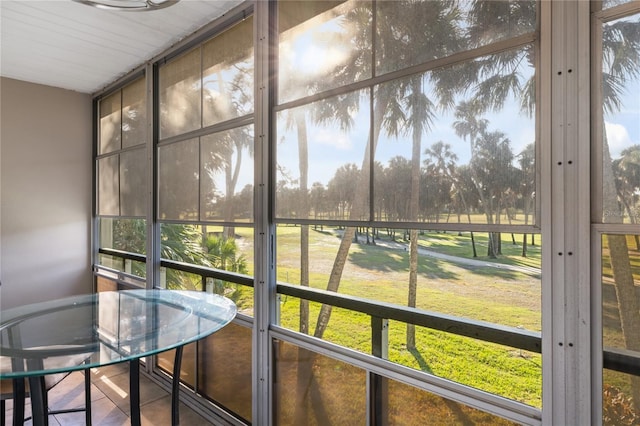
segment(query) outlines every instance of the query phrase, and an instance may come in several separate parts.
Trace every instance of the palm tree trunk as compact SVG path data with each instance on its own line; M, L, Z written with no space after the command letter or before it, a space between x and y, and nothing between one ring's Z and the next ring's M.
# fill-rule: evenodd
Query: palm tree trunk
M362 172L357 184L354 203L350 215L352 219L360 218L361 212L360 210L364 204L368 191L369 182L368 178L370 169L371 157L375 152L381 128L382 117L389 101L380 95L377 99L374 109L374 119L372 137L368 141L362 165ZM355 227L347 227L344 232L341 241L332 269L327 286L327 291L332 291L337 292L340 284L341 278L348 255L355 233ZM322 338L328 324L330 318L332 306L323 304L319 313L314 334L314 337Z
M411 221L417 221L418 217L419 203L420 166L422 126L414 121L413 126L411 172L410 218ZM408 293L408 307L416 307L417 290L418 250L418 230L412 229L410 234L409 284ZM406 343L408 350L415 349L415 326L412 324L407 324L406 335L407 342ZM422 93L422 86L420 78L414 78L412 85L413 96Z
M631 266L626 236L610 234L607 237L609 248L609 253L617 300L620 319L620 324L626 348L635 351L640 351L640 339L637 334L640 329L640 303L637 296ZM611 158L606 133L603 142L603 204L606 209L614 209L618 204ZM640 414L640 376L630 376L633 405L635 412ZM605 221L609 223L614 222L622 222L623 209L615 214L605 215Z
M306 219L309 215L308 194L308 144L306 120L304 113L298 113L295 118L297 129L299 156L300 182L300 192L303 198L299 207L301 217ZM300 234L300 285L304 287L309 287L309 225L301 225ZM300 320L299 329L301 333L308 334L309 330L309 301L305 299L300 299L300 305L299 309L300 315Z

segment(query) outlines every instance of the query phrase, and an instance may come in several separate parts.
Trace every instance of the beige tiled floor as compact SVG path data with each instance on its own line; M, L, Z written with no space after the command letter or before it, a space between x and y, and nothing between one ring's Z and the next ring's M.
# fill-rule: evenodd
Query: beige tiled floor
M130 424L129 415L130 411L128 395L129 383L128 363L116 365L92 370L92 387L91 391L92 405L92 424L100 426L122 426ZM140 382L141 425L154 426L171 425L171 403L169 393L155 384L149 379L141 375ZM73 372L48 392L50 410L55 410L75 408L84 406L84 378L82 372ZM79 426L85 424L85 413L81 412L49 415L49 426ZM180 403L180 424L186 426L203 426L212 424L185 405ZM12 406L11 401L7 401L6 423L11 425L12 413ZM26 416L31 414L29 400L25 406ZM24 424L31 426L31 420Z

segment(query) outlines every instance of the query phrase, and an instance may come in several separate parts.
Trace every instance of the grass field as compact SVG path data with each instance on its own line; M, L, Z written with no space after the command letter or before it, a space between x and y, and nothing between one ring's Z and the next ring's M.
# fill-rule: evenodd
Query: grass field
M450 233L423 233L418 244L422 251L419 262L417 307L446 314L539 331L541 327L540 300L540 239L537 235L537 245L530 248L527 259L521 257L522 245L513 246L510 234L503 234L503 255L494 267L487 255L487 234L474 235L479 258L473 259L470 234ZM406 349L406 324L391 322L389 332L389 360L535 406L541 405L541 360L539 355L455 335L422 328L416 328L416 350ZM339 289L340 293L406 306L409 270L408 243L401 240L392 243L382 233L377 245L352 244ZM334 308L324 339L365 353L371 353L371 333L370 318L366 315ZM322 231L310 230L310 286L325 289L341 236L339 231L326 229ZM278 281L299 284L300 258L299 227L279 227L277 236ZM284 296L281 302L281 325L295 330L299 329L299 300ZM432 252L477 261L464 263L433 257ZM310 303L310 330L314 330L319 304ZM507 264L526 267L522 270L502 268Z
M537 331L541 331L541 235L527 235L527 257L522 257L522 234L502 233L502 254L496 260L487 257L487 234L474 233L478 257L474 259L470 232L424 232L419 235L420 254L419 258L417 307L446 314ZM416 350L406 349L406 324L390 322L388 356L392 361L537 407L541 406L541 359L539 355L442 332L421 328L416 329ZM392 242L385 232L380 231L375 245L365 243L364 236L351 246L339 289L340 293L406 306L409 270L408 245L400 232ZM371 333L370 318L366 315L334 308L324 339L366 353L371 353ZM326 227L322 229L310 229L309 254L310 286L325 290L341 237L341 230ZM278 226L277 231L277 280L295 285L300 283L300 226ZM299 299L283 296L280 302L280 324L295 331L299 329ZM252 230L237 228L239 249L253 250ZM252 289L243 289L238 299L239 306L250 313L253 301ZM310 303L310 329L313 334L320 304ZM617 342L620 338L619 321L608 326L608 334ZM603 274L604 281L612 277L605 255ZM604 307L611 312L617 307L608 297ZM632 253L632 266L637 266L640 256ZM616 385L624 386L624 379L614 380Z

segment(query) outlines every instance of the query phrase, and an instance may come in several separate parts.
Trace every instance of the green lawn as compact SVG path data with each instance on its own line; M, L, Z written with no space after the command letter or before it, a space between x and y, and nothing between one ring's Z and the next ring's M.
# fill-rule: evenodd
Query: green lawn
M478 256L474 259L470 232L425 232L419 234L420 250L418 276L417 307L446 314L537 331L541 330L541 291L540 287L541 235L527 235L527 257L522 257L522 234L501 233L502 254L495 260L487 256L487 233L473 233ZM535 354L429 329L416 328L417 349L409 351L406 347L406 324L391 322L389 332L388 358L395 362L538 407L541 403L541 355ZM409 268L408 241L403 241L401 232L396 233L396 242L391 242L385 230L380 230L376 245L364 244L364 234L358 244L352 243L339 288L340 293L406 306ZM366 315L335 308L323 339L366 353L371 353L371 319ZM309 228L310 286L325 290L341 238L341 230L326 227L322 230ZM278 226L277 231L277 280L295 285L300 283L300 226ZM280 321L282 326L295 330L299 330L299 299L283 296L280 302ZM253 255L253 229L236 228L238 245L250 260ZM240 308L251 314L253 290L241 288L237 298ZM310 329L313 334L320 304L310 303ZM610 269L605 255L602 276L610 278ZM619 327L613 324L608 335L620 335ZM633 251L632 266L636 267L640 257ZM606 309L615 315L616 303L610 303ZM439 258L435 255L454 256L454 260Z
M417 328L417 350L408 351L406 347L406 324L391 322L389 333L389 357L392 361L535 406L541 406L541 355L423 328ZM461 264L420 255L418 276L418 307L447 314L533 330L541 330L539 273L527 273L486 266ZM387 235L381 232L379 245L352 244L339 289L341 293L407 306L408 252L400 248L391 249L382 244ZM329 325L323 337L328 341L371 354L371 332L370 317L334 307ZM310 230L310 286L324 290L340 241L340 233L326 228L322 232ZM298 285L300 278L299 227L278 227L278 280ZM420 247L439 253L472 259L470 234L430 232L420 236ZM299 300L283 296L281 303L281 325L295 330L299 329ZM504 258L497 259L495 263L535 267L540 265L540 238L537 234L536 244L522 260L511 262ZM522 246L512 247L511 234L502 234L505 257L519 257ZM475 235L479 257L475 260L490 261L486 254L486 235ZM320 304L310 303L310 328L313 332Z

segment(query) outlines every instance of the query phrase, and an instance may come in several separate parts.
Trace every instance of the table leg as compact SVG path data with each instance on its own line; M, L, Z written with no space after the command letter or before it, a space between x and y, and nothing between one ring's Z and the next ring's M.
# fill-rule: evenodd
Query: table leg
M140 367L138 358L129 362L130 366L130 413L131 426L141 426L140 413L140 403L139 380L139 369Z
M91 374L90 369L85 369L84 372L85 397L85 423L87 426L91 426L92 422L91 407Z
M29 391L32 409L32 422L33 426L48 426L48 410L44 380L44 376L31 376L28 378L29 386ZM31 359L26 361L30 371L37 371L43 369L43 359Z
M33 426L48 426L48 413L45 404L42 382L42 376L35 376L33 377L29 377L29 389L32 411L32 422Z
M21 426L24 422L24 404L25 398L24 394L26 390L24 386L24 379L13 379L13 426Z
M25 383L24 379L13 379L13 399L14 403L13 408L13 426L21 426L24 424L25 408Z
M175 349L174 368L173 367L172 389L172 426L179 426L179 399L180 381L181 359L182 361L183 346L180 346Z

